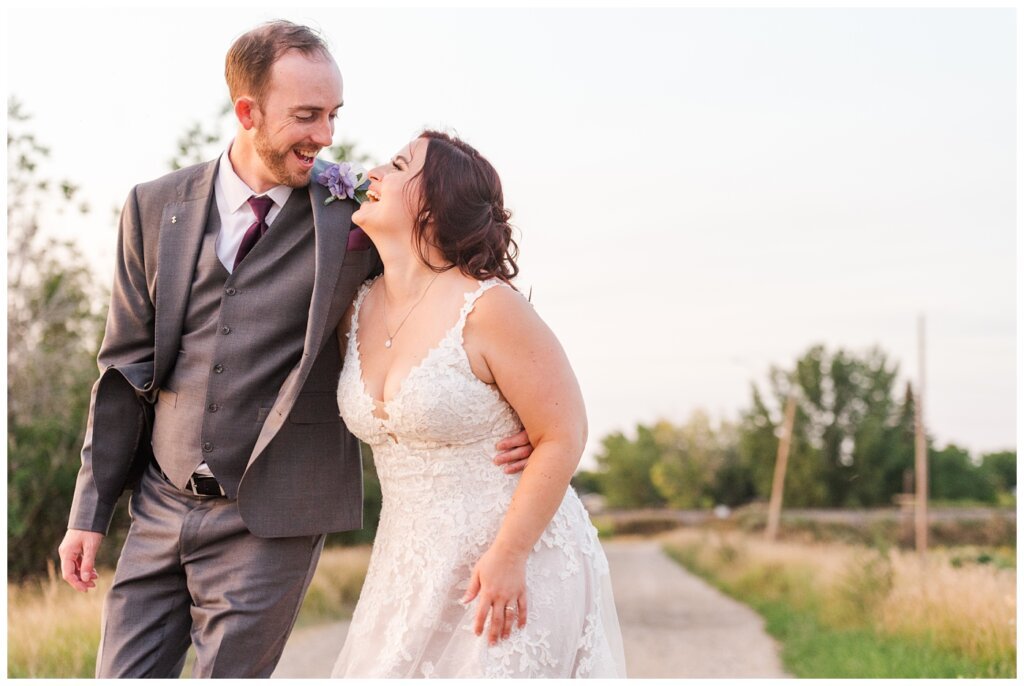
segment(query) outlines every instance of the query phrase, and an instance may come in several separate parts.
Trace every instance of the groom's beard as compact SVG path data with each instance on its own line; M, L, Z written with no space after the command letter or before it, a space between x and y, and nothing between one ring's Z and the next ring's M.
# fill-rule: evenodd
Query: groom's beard
M291 172L287 166L287 161L292 154L291 148L281 151L274 149L267 135L262 127L258 127L255 136L255 149L260 158L272 174L278 183L294 188L299 188L308 185L312 171Z

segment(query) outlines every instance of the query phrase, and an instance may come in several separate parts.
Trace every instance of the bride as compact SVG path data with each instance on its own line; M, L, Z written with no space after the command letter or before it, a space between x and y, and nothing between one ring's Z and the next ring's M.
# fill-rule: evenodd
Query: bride
M586 440L586 415L579 386L558 340L509 281L519 272L499 178L493 167L468 144L442 133L427 130L385 164L370 171L369 198L352 217L378 248L384 267L383 275L363 285L341 323L344 361L338 389L339 409L350 431L372 447L384 503L367 576L333 677L625 677L624 661L607 562L587 514L569 484ZM489 451L495 440L516 433L523 426L535 448L522 474L503 473L491 464Z

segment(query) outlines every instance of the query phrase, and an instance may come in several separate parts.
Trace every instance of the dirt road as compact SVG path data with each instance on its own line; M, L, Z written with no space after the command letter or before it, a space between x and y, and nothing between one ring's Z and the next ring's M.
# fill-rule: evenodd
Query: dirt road
M731 599L686 571L662 552L658 542L646 540L606 542L604 547L610 563L617 609L625 646L628 676L645 678L786 677L774 642L764 631L762 618L749 608Z
M657 542L645 540L618 540L603 543L611 566L616 601L625 647L628 677L756 677L767 678L788 676L782 668L774 641L763 631L763 620L749 608L727 597L684 570L662 553ZM327 677L343 642L349 624L343 622L296 629L275 672L274 678Z

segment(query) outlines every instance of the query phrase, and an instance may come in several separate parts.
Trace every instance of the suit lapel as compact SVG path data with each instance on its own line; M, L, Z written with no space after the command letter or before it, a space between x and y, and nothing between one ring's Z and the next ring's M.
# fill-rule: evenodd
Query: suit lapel
M197 261L213 198L214 181L218 164L215 160L201 166L178 187L177 198L164 207L159 234L158 245L155 320L155 364L154 377L159 383L176 358L181 338L183 323Z
M315 270L314 283L303 347L303 354L298 367L294 369L283 384L270 415L264 424L249 459L249 465L259 456L279 429L286 416L290 413L299 392L306 380L320 350L324 337L328 314L335 291L346 249L348 235L351 229L351 216L355 209L352 201L335 201L325 206L325 201L330 197L327 189L315 180L323 166L318 165L314 170L309 190L314 222L315 242Z
M352 202L336 200L325 206L325 201L330 197L327 188L315 181L315 172L309 187L313 213L316 251L314 284L304 345L306 356L302 359L308 371L321 347L326 326L326 319L337 284L351 226L350 218L354 210ZM301 379L300 386L305 377L300 370Z

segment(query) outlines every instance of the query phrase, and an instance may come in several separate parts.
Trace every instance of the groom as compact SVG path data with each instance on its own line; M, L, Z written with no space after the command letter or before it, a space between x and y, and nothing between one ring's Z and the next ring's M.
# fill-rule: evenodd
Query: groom
M235 139L219 158L134 187L122 212L114 284L77 484L67 533L59 548L63 578L80 592L95 587L94 559L122 490L132 488L132 522L105 605L97 677L178 677L190 642L196 649L195 677L269 677L282 653L322 549L325 533L358 528L363 523L360 448L339 417L335 392L341 364L336 327L359 285L381 265L363 232L351 224L352 200L327 203L329 190L312 180L324 167L315 155L332 143L335 117L342 104L342 77L322 38L306 27L277 20L240 36L227 54L226 77L239 126ZM501 443L495 462L519 468L530 449L524 432Z

